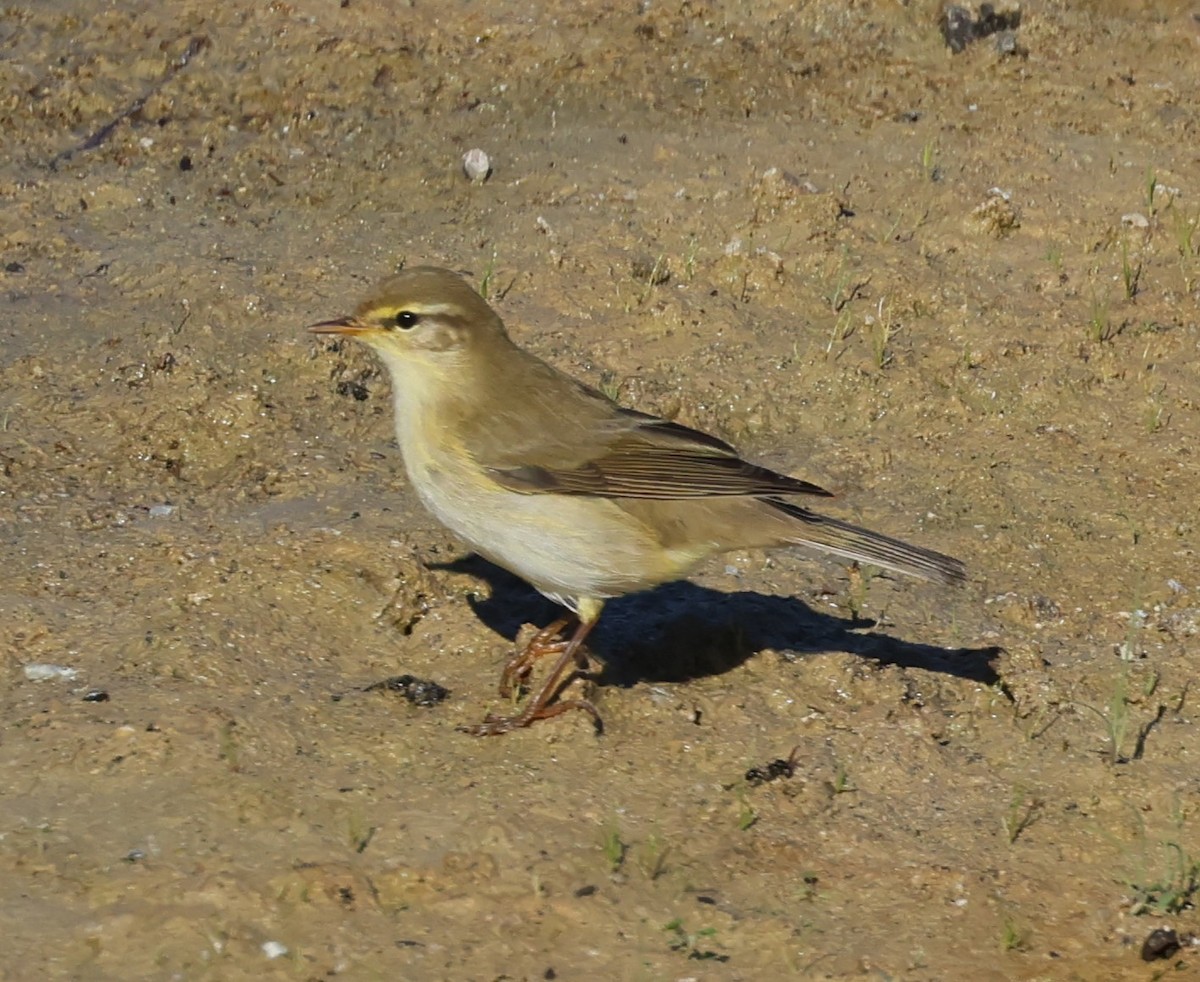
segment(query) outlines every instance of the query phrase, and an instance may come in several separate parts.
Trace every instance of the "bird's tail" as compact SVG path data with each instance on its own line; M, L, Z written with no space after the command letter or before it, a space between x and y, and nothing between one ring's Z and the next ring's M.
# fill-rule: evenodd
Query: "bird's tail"
M768 499L771 506L799 523L787 537L790 543L809 546L840 556L924 579L950 584L959 584L966 580L966 567L958 560L935 551L911 545L894 538L815 513L780 499Z

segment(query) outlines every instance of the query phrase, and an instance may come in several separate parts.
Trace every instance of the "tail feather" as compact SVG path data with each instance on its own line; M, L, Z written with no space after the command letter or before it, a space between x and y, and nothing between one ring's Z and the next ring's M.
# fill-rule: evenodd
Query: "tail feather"
M897 539L821 515L779 499L769 499L770 505L801 524L787 540L798 545L806 545L853 560L867 563L924 579L950 584L960 584L966 580L966 567L958 560L935 551L908 544Z

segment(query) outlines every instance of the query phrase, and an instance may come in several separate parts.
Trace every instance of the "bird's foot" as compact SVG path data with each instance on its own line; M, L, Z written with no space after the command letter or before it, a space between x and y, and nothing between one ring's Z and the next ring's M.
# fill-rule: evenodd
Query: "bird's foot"
M527 681L537 660L548 654L557 654L558 658L542 686L521 712L511 716L488 715L480 724L459 727L459 731L478 736L502 735L512 730L526 727L539 720L553 718L570 709L580 709L591 714L598 735L604 728L597 708L587 699L554 700L576 673L588 665L583 643L595 620L578 623L569 640L562 640L560 635L569 621L563 618L536 634L522 653L510 661L502 674L500 686L501 695L507 697L512 693L514 679L519 686Z
M535 633L524 649L514 656L505 666L502 672L499 684L499 692L502 698L511 698L514 690L522 688L528 680L537 661L549 655L561 656L571 642L570 639L562 637L564 630L570 622L570 618L561 618Z
M583 699L568 699L538 708L532 703L524 712L510 716L502 716L489 713L480 724L458 726L457 731L476 736L488 736L501 735L516 729L527 727L539 720L552 718L572 709L582 710L591 714L597 735L603 733L603 721L597 709L590 701Z

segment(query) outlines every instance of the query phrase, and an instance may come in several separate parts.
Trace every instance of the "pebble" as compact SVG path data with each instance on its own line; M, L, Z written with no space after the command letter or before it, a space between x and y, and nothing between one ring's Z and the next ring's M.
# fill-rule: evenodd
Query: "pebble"
M31 663L24 666L23 671L26 679L33 681L62 680L74 680L78 674L76 669L64 666L46 663Z
M462 160L463 171L467 178L474 183L483 183L491 174L492 166L488 154L481 149L473 148L464 153Z

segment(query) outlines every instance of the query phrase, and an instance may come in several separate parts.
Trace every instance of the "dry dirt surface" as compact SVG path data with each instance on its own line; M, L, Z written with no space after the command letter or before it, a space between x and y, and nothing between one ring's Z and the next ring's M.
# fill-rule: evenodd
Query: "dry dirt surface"
M666 979L1139 980L1200 978L1200 690L1200 514L1200 10L1194 3L1040 2L1001 8L954 54L931 2L835 2L260 2L92 3L43 0L0 12L3 154L0 164L0 564L0 882L1 979ZM418 261L455 267L488 295L522 345L624 402L717 433L760 461L838 490L832 513L963 558L972 573L965 589L941 588L801 553L733 553L676 585L612 603L593 640L603 737L577 712L497 739L455 731L503 707L495 682L518 637L555 617L554 605L466 552L411 496L393 437L388 381L366 351L306 334L306 324L347 313L373 281ZM447 699L412 699L415 685L369 686L405 674L446 687ZM490 155L488 180L468 182L461 155L475 147Z

